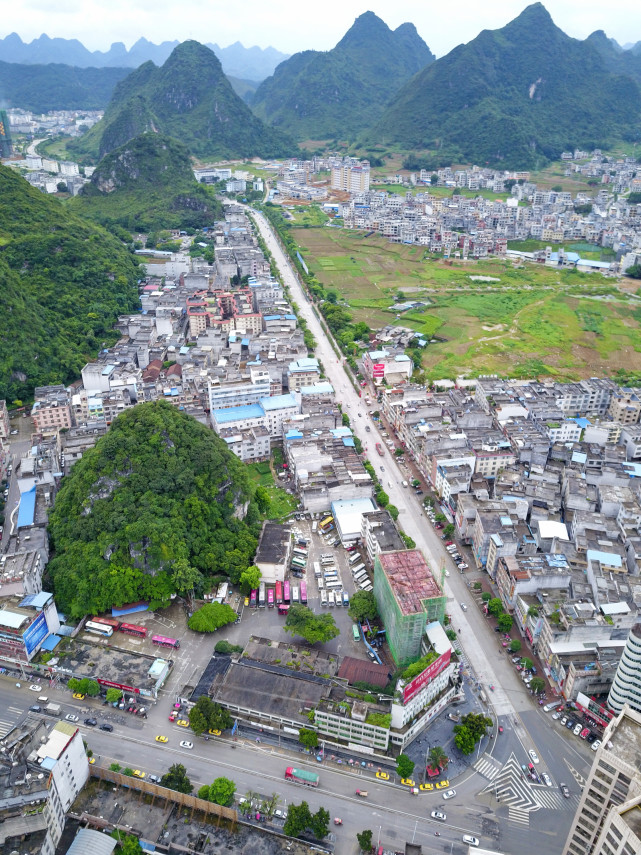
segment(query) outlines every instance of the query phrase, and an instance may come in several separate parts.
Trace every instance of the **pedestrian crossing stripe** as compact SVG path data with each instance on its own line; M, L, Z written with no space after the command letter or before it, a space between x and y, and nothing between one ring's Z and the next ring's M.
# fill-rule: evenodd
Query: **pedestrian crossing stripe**
M510 807L509 810L508 817L509 821L528 826L529 828L530 816L529 811L523 810L518 808Z

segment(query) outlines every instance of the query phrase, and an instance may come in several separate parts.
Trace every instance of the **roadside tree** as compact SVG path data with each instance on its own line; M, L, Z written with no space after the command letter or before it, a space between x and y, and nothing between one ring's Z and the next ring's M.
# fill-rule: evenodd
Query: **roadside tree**
M187 772L185 766L181 764L174 764L169 768L168 772L163 775L160 783L163 786L181 793L188 794L192 792L193 786L187 776Z
M262 574L257 565L250 565L240 574L240 587L242 592L247 595L253 590L257 589L259 586Z
M454 729L455 735L455 745L463 754L468 755L474 751L475 743L474 737L468 728L463 725L455 725Z
M407 754L402 753L398 756L396 770L398 775L402 778L409 778L412 774L416 764L411 760Z
M497 623L499 629L503 632L508 632L512 629L513 623L513 619L511 615L503 613L498 616Z
M301 728L299 732L299 741L305 748L314 749L318 746L318 736L315 730L307 728Z
M373 831L368 829L356 834L357 841L359 846L362 853L367 853L371 852L372 847Z
M228 605L215 602L205 604L195 612L189 620L188 625L191 630L198 632L208 633L213 632L225 625L235 622L237 615L233 608Z
M488 609L488 613L494 617L498 617L503 611L503 606L502 602L500 598L492 598L487 602Z
M293 605L289 609L284 627L285 631L294 635L299 635L311 644L328 642L337 636L340 631L336 625L333 617L328 611L317 615L308 607L301 605Z
M351 597L348 613L349 617L355 621L361 622L365 620L372 620L377 617L378 611L376 601L373 592L367 591L358 591Z
M510 642L509 646L509 650L513 653L517 653L520 650L522 646L522 642L518 639L514 639Z
M534 677L530 682L530 688L535 694L539 694L545 691L545 683L543 679L539 677Z

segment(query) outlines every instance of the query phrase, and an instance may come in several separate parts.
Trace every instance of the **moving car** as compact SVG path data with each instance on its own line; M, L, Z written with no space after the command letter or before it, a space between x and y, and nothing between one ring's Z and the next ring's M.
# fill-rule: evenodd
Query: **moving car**
M113 727L111 724L107 723L103 723L99 725L99 729L103 731L109 732L113 732Z
M33 684L35 685L30 685L29 688L32 691L39 692L42 690L40 686Z
M570 793L569 789L565 783L559 783L559 788L562 794L565 798L569 798L570 797Z
M479 841L475 836L465 834L462 838L463 842L467 843L468 845L477 847L481 845Z
M541 777L543 781L548 787L552 787L552 782L549 776L545 772L541 774Z
M537 754L533 749L529 749L528 753L531 759L534 764L538 764L540 762Z
M96 726L97 724L97 720L93 718L85 718L83 723L87 726Z
M376 777L379 779L384 780L389 780L390 778L389 774L385 772L380 771L376 773Z
M187 749L193 749L193 743L189 741L184 741L184 740L180 742L180 747Z
M155 741L163 744L168 742L168 738L166 736L162 735L158 735L155 737Z
M463 601L462 603L461 601L460 606L463 611L467 611L467 606Z
M39 713L41 712L41 708L39 705L35 704L29 707L29 710L33 712Z
M433 810L430 815L432 818L437 819L441 821L446 821L446 814L438 810Z
M456 790L454 789L450 789L443 793L442 794L443 799L446 800L450 799L456 796Z

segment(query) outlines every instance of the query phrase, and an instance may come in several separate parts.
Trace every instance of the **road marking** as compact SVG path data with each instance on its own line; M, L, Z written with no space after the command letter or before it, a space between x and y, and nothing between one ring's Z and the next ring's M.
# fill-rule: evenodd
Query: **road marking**
M475 763L474 767L481 775L489 780L493 780L496 776L501 768L498 761L491 762L488 757L483 757Z
M530 815L528 811L518 808L510 806L509 810L508 819L511 823L512 822L527 826L529 827Z
M586 780L584 776L573 767L569 761L566 759L564 760L570 772L579 786L583 789L585 785Z

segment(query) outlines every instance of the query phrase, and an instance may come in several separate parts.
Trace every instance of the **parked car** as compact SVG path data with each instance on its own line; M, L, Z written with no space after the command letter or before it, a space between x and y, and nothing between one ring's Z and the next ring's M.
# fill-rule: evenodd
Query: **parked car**
M573 719L570 718L566 723L566 727L569 729L573 729L575 727L576 723Z
M531 759L534 764L538 764L540 762L537 754L533 749L529 749L528 753Z
M552 782L548 774L544 772L540 775L543 781L548 787L552 787Z
M93 718L85 718L83 722L86 726L92 726L92 727L97 725L97 720Z
M595 751L598 749L601 744L601 740L599 739L598 739L594 741L591 746L592 750Z
M590 733L589 728L583 728L579 734L581 738L585 740L589 735Z

